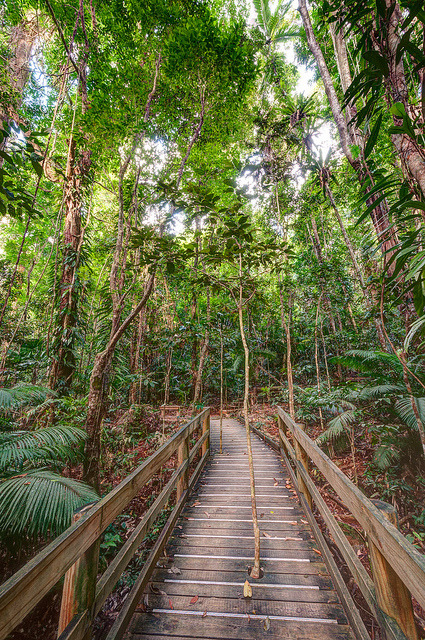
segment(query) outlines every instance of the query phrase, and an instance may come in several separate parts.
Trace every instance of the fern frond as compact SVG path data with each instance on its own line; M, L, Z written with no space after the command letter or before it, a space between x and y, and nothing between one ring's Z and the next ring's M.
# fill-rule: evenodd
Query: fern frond
M343 356L339 356L332 359L333 362L337 362L351 369L364 373L382 377L387 377L389 368L395 373L402 375L403 369L401 364L395 355L378 351L355 350L351 350L346 352Z
M408 396L398 400L395 405L395 409L401 420L412 430L418 430L417 420L412 405L412 400L410 396ZM425 424L425 397L415 397L413 400L418 410L421 421Z
M398 451L391 446L383 444L377 448L374 454L373 459L376 465L380 471L386 471L390 468L396 463L400 460L400 451Z
M54 460L73 460L78 458L78 445L82 443L86 437L86 433L77 427L67 426L54 426L32 431L24 431L0 433L0 472L4 472L9 468L21 468L24 462L43 463Z
M401 384L389 384L385 384L375 385L371 387L366 386L359 392L358 397L359 400L365 400L376 399L386 395L390 393L395 394L406 393L406 389L405 385Z
M19 383L13 387L8 389L4 388L0 388L0 410L7 411L11 410L25 404L33 402L43 402L48 395L52 396L56 395L51 389L37 385L33 385L26 383Z
M348 427L356 419L356 415L355 411L350 409L342 413L330 421L329 421L327 430L320 435L316 440L316 443L320 445L331 441L335 441L345 435Z
M27 473L4 480L0 485L0 536L26 536L31 539L40 536L56 536L70 526L73 512L88 503L98 500L98 496L92 488L85 484L70 478L63 477L46 470L34 470Z

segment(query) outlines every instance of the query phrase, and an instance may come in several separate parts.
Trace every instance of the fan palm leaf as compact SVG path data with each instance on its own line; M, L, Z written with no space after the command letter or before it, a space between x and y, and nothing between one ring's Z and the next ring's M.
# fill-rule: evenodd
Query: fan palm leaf
M51 389L37 385L33 385L26 383L19 383L11 388L0 388L0 410L9 411L17 408L23 404L34 402L43 402L47 396L55 395Z
M350 425L356 420L356 412L351 409L343 412L333 419L329 421L327 430L316 439L316 443L320 445L330 441L335 441L345 435Z
M57 536L70 525L74 511L91 502L98 500L98 496L92 488L85 484L70 478L63 477L48 470L32 470L26 473L6 479L0 485L0 535L34 538L40 535L45 536Z
M20 469L24 463L37 464L60 460L79 460L79 446L86 437L86 433L77 427L67 426L54 426L32 431L23 431L0 433L0 474L11 468Z

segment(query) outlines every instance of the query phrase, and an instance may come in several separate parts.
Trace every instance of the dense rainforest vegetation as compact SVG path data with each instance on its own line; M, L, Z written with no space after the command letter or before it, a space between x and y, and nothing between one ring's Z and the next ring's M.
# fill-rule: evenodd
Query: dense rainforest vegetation
M425 542L425 366L423 340L425 328L425 12L421 0L301 0L297 3L235 0L5 0L0 12L0 535L6 549L37 544L69 527L73 511L109 489L112 475L130 467L124 451L111 466L111 453L161 434L161 426L134 433L115 427L121 417L152 427L158 406L173 403L197 409L245 399L245 420L256 420L255 401L283 405L332 454L346 452L351 462L344 471L369 494L395 504L410 540L423 550Z

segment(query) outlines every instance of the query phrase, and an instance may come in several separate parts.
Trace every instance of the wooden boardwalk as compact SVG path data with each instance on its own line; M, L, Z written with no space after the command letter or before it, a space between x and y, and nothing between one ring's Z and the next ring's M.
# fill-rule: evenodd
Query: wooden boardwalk
M248 577L248 567L252 564L254 543L252 526L247 452L245 429L236 420L224 419L223 456L218 454L219 420L211 420L211 458L192 497L180 517L164 558L159 565L132 621L127 637L133 640L157 640L168 638L176 640L202 639L255 640L262 638L277 640L352 640L354 635L348 624L343 610L299 504L290 489L287 473L276 453L267 447L256 435L252 433L258 510L261 533L261 565L265 573L259 581ZM243 586L247 577L252 587L252 598L243 598Z

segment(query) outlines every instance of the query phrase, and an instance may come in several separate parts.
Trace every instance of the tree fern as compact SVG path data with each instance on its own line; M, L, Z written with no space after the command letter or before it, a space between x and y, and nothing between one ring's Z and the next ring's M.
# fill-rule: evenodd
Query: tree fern
M64 477L47 470L31 470L26 473L3 480L0 484L0 533L2 537L14 536L34 538L40 535L45 536L56 536L70 526L73 512L84 505L98 499L96 492L89 486L73 479Z

